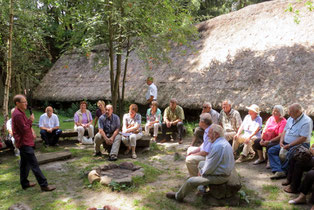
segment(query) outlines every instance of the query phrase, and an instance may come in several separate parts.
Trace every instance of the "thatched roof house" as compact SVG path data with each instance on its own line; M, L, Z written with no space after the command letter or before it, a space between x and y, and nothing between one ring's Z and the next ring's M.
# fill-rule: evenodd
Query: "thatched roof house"
M280 104L287 106L293 102L298 102L302 104L308 114L314 116L314 12L309 12L302 3L297 3L293 6L300 11L300 23L296 24L293 19L293 14L284 11L288 6L287 1L271 1L246 7L238 11L211 19L198 25L200 39L191 43L194 49L183 46L175 46L169 55L173 60L171 66L165 64L154 66L150 73L145 69L144 65L133 52L130 59L126 85L126 100L144 104L146 87L145 80L148 74L154 76L159 91L158 100L161 106L165 107L171 97L176 97L181 105L188 108L199 108L204 101L209 101L213 103L214 107L218 107L222 99L231 99L234 103L235 107L243 110L248 105L255 103L259 105L262 111L270 111L273 105ZM34 92L35 99L41 100L64 101L72 101L84 99L96 100L101 98L110 99L110 83L108 67L103 67L101 71L94 71L94 56L107 54L104 47L100 46L89 56L69 52L62 56L55 64Z

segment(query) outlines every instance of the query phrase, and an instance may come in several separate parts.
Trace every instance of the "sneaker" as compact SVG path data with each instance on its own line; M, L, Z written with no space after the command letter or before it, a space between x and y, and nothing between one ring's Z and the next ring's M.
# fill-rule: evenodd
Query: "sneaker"
M111 161L117 161L117 156L113 154L112 156L111 154L108 160Z
M254 161L253 165L257 165L265 162L264 158L263 160L257 159L258 160Z
M136 153L132 153L132 158L134 159L138 158L137 157Z
M270 179L281 179L286 177L286 176L285 172L277 172L272 176L271 175Z

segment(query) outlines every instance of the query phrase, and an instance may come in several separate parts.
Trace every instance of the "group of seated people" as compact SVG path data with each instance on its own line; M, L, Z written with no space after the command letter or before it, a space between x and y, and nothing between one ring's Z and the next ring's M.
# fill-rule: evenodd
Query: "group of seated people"
M309 150L311 135L313 128L313 123L310 117L303 113L302 108L299 104L292 104L288 109L289 117L287 121L284 117L284 108L280 105L274 106L271 117L267 121L262 131L262 119L259 115L259 107L254 104L248 107L248 113L242 122L239 112L231 108L231 102L227 100L222 102L222 109L218 118L218 123L214 123L214 119L209 112L204 112L207 102L203 107L203 112L200 117L199 126L195 131L193 141L187 151L186 164L190 177L176 193L170 192L165 195L169 198L181 201L193 189L200 185L219 184L227 182L235 163L239 163L253 159L257 150L258 158L253 164L255 165L265 163L268 155L267 167L275 174L269 178L274 179L288 178L281 184L285 186L284 191L290 193L301 193L296 199L288 201L292 204L306 203L306 195L312 191L312 185L314 182L314 170L311 170L314 165L314 146ZM203 133L203 140L200 146L196 146L201 130ZM304 171L309 171L306 175L301 184L302 175ZM219 156L216 149L220 145ZM266 155L263 154L263 146L266 150ZM307 159L301 154L307 153ZM312 202L314 202L314 192L312 195ZM239 149L239 144L244 147ZM228 140L229 144L225 144Z

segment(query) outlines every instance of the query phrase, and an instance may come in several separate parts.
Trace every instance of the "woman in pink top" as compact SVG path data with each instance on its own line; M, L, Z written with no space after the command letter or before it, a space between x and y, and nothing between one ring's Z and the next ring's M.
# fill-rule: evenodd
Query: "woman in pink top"
M265 127L262 134L262 138L260 139L256 139L254 143L253 148L257 151L258 155L258 159L252 164L256 165L265 162L262 151L263 147L266 147L266 151L267 150L273 146L277 145L279 142L281 134L283 131L286 124L286 120L284 117L284 110L282 106L280 105L275 105L272 112L272 116L267 120ZM269 168L269 164L267 164L266 168Z

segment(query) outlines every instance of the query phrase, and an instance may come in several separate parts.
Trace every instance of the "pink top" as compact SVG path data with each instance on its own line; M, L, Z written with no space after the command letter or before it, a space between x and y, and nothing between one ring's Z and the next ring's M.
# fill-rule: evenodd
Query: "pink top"
M271 116L267 121L265 126L264 131L262 135L262 139L266 141L268 141L276 137L283 132L284 129L287 122L285 118L282 118L280 122L278 124L276 121L274 117L275 116Z

